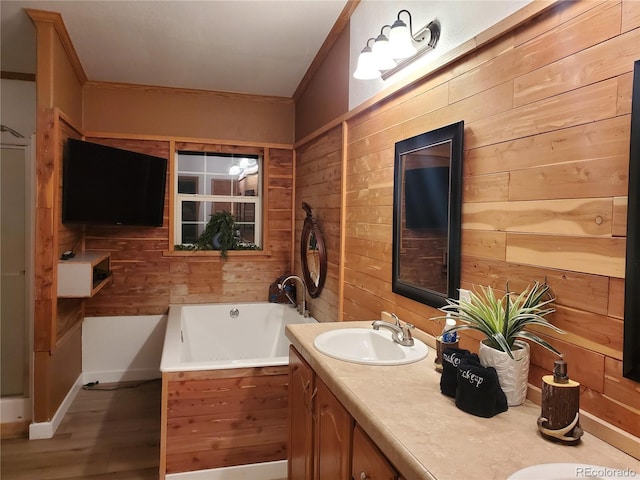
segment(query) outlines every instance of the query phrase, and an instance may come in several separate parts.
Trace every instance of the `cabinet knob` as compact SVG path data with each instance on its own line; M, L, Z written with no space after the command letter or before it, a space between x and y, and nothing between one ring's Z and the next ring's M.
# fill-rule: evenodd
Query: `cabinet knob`
M360 480L366 480L370 478L363 470L360 474Z

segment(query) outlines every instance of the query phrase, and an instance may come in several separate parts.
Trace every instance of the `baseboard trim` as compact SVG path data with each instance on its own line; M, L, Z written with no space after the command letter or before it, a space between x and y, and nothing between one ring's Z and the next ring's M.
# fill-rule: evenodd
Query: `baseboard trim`
M141 369L121 371L114 370L110 371L83 372L82 377L83 384L85 384L98 381L100 383L112 383L149 380L161 378L161 371L157 368L153 368L149 369Z
M287 476L287 459L280 461L276 461L244 465L179 473L169 474L166 475L166 480L243 480L247 478L265 480L286 480Z
M32 422L29 426L29 440L40 439L45 439L52 438L67 412L80 389L82 388L83 382L83 377L81 373L65 397L51 420L47 422Z

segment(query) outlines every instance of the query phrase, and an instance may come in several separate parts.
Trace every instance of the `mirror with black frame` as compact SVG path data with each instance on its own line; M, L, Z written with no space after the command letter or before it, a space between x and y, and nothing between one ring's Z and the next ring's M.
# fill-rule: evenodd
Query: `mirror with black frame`
M301 236L300 253L304 281L309 295L313 298L318 297L323 288L326 279L327 271L327 258L324 238L316 221L313 217L311 206L307 203L303 201L302 206L306 213Z
M625 293L624 326L623 371L624 377L640 382L640 223L638 219L640 212L640 60L634 62L634 71L632 97L631 129L630 142L627 224L626 253Z
M446 304L446 298L457 298L460 278L461 199L462 193L462 166L464 121L456 123L397 142L395 146L393 232L392 287L393 292L437 308Z

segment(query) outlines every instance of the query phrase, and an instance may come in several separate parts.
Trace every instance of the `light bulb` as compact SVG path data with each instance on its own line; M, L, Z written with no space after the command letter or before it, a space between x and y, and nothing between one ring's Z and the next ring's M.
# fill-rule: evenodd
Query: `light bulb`
M374 56L377 67L380 70L388 70L394 68L396 65L392 57L390 43L388 38L385 35L381 34L376 38L372 48L372 52Z
M398 19L393 23L389 36L389 41L391 53L391 56L396 59L408 58L414 55L417 51L413 44L413 41L407 25L402 20Z
M357 67L353 75L354 78L362 80L375 79L380 77L380 72L377 67L371 48L367 46L362 50L358 60Z

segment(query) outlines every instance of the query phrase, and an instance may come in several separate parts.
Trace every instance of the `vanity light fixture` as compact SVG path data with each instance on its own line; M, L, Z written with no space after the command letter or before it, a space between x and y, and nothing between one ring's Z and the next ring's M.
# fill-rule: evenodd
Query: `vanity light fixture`
M381 29L379 34L376 38L372 47L372 51L376 65L378 70L382 71L394 68L396 64L392 55L392 50L389 38L383 34L383 29L392 27L389 25L384 25Z
M356 70L353 75L355 79L364 79L387 78L436 47L440 36L440 23L434 20L414 33L413 30L411 13L405 9L398 12L397 18L392 25L385 25L381 28L380 33L376 38L369 38L365 47L359 56ZM400 18L403 13L408 14L409 26ZM384 28L390 28L389 37L383 34ZM374 43L372 48L369 44L373 39Z
M377 67L377 63L373 54L372 49L369 45L369 41L376 40L373 38L369 38L366 45L361 52L358 58L357 67L353 75L355 79L366 80L380 78L381 74Z

